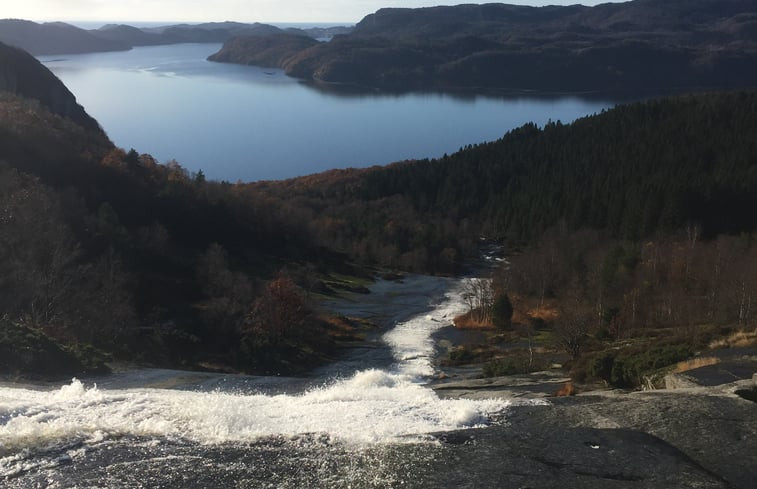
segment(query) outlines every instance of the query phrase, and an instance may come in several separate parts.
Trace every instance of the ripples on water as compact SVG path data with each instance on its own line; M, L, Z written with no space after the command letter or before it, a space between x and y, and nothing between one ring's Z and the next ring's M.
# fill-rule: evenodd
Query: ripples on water
M401 323L384 336L397 361L389 370L367 369L347 378L297 394L238 393L230 381L228 390L211 392L147 388L101 389L76 380L53 391L8 387L0 388L0 474L11 487L68 486L128 487L179 486L186 483L201 487L259 487L387 487L419 479L419 470L443 449L431 434L486 425L511 404L502 400L441 400L422 384L433 372L431 334L465 309L456 289L430 312Z

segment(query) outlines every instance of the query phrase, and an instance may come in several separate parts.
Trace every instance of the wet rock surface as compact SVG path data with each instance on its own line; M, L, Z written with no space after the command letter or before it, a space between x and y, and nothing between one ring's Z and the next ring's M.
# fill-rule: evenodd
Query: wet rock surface
M552 396L571 379L563 373L546 371L527 374L488 378L476 378L443 380L430 384L440 398L457 398L484 399L493 397L512 398L517 398L521 397L530 399L548 397Z
M434 482L451 487L583 488L614 488L637 487L662 488L753 488L757 477L757 404L739 396L735 392L754 389L752 380L717 387L629 393L608 392L592 393L569 398L553 398L547 406L516 406L507 413L505 425L468 432L468 440L460 433L442 435L439 439L449 447L441 457L435 459L439 472L449 478L444 481L433 471L425 475L424 487L433 487ZM452 473L446 468L457 467Z
M474 378L475 368L444 370L450 377L430 384L439 397L463 399L509 398L520 402L495 415L489 427L460 430L377 443L351 443L316 427L298 435L271 435L244 442L218 440L214 434L207 442L193 441L186 431L193 416L179 424L181 429L168 436L135 436L130 434L74 441L51 446L47 444L6 457L10 469L0 485L7 488L65 487L352 488L642 488L719 488L754 489L757 478L757 404L748 398L757 388L754 378L713 386L642 392L596 391L563 398L550 397L568 379L557 371L487 379ZM115 373L102 385L111 389L149 388L273 395L277 398L293 380L219 377L208 373L152 371L132 377ZM426 314L434 298L444 292L444 282L407 277L399 290L382 283L364 300L345 303L343 313L367 316L385 327L400 317L385 306L394 298L416 314ZM226 417L230 432L250 425L248 413L263 409L263 405L242 407L238 398L224 405L217 397L209 401L214 417ZM359 397L338 392L337 397L347 408L338 422L343 425L359 406ZM359 354L335 365L324 377L363 368ZM305 417L302 413L288 419L283 415L295 409L300 397L294 396L276 412L283 427ZM443 411L453 417L470 417L470 406L453 402ZM392 361L392 353L387 346L376 348L371 367ZM378 424L383 413L376 411L360 418L366 426ZM316 403L310 403L303 412L318 418L328 417L328 412L314 413ZM410 415L425 419L418 402L408 409ZM132 416L152 405L146 400L136 403ZM403 408L396 402L387 405L386 412ZM447 321L447 317L428 316L430 321ZM298 384L293 393L305 391L308 386ZM390 386L381 383L377 392L386 392ZM170 406L162 396L162 413Z

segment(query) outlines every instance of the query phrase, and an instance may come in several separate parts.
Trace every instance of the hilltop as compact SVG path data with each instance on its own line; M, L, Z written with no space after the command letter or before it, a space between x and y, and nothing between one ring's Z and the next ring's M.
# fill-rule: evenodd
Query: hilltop
M317 45L319 41L303 36L282 33L268 36L244 36L236 37L226 42L222 50L209 57L208 61L225 62L232 62L238 64L252 65L275 68L281 66L291 57L303 50Z
M0 91L6 91L27 98L36 100L53 113L72 120L85 128L99 130L99 125L93 118L86 113L82 106L77 103L76 99L66 86L36 59L25 51L0 43Z
M0 42L23 49L34 55L76 54L81 53L128 50L130 46L121 42L100 38L85 30L62 22L55 22L40 24L30 21L14 19L0 20Z
M238 36L250 36L255 37L284 34L308 38L329 38L336 34L341 34L351 31L350 27L311 28L305 29L290 28L284 29L262 23L217 22L194 24L181 24L147 28L140 28L123 24L108 24L98 29L86 30L63 22L37 23L25 20L5 19L0 21L0 42L21 48L35 55L78 54L82 53L129 50L133 47L185 43L221 43Z
M341 83L386 90L445 89L571 92L607 90L650 90L713 87L744 87L757 85L757 8L753 2L742 0L635 0L630 2L601 4L593 7L573 6L528 7L502 4L466 5L412 9L382 9L364 18L350 34L337 36L330 42L304 48L281 59L280 67L292 76L321 83ZM253 50L262 48L251 43L244 53L237 42L224 47L215 59L244 62L255 57Z

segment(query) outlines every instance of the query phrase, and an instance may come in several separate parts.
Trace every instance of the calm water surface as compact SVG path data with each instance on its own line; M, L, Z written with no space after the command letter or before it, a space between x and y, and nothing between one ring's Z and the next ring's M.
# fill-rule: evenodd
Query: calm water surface
M614 105L611 100L588 100L572 97L545 99L530 98L462 97L442 94L370 95L341 92L326 93L284 75L280 70L207 62L206 57L221 48L219 44L186 44L140 48L125 52L40 57L41 61L63 80L87 111L96 118L117 145L153 155L162 163L174 158L191 171L203 170L207 177L232 181L288 178L333 168L362 167L415 158L436 157L455 151L464 145L497 139L510 129L531 121L541 124L553 119L567 122Z

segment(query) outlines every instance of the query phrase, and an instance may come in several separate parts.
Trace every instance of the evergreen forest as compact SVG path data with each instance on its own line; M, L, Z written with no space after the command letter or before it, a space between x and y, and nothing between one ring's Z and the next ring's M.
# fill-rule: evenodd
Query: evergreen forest
M201 171L190 173L177 162L160 164L149 155L116 148L99 128L86 127L53 112L38 101L4 93L0 102L0 255L2 302L0 347L6 372L34 371L44 374L103 369L105 359L125 359L153 364L252 372L288 372L319 363L332 354L338 339L352 339L357 327L323 315L312 301L341 289L363 292L362 282L386 269L447 275L462 272L478 254L482 241L502 243L515 264L509 278L496 281L498 295L509 294L518 309L518 300L557 300L565 308L564 297L580 297L581 314L592 314L591 333L620 338L654 320L661 324L751 324L755 294L753 233L757 224L757 93L745 91L684 96L628 104L570 123L525 124L494 142L468 146L440 159L402 162L361 170L337 170L280 182L235 183L208 181ZM741 286L741 300L731 293Z

